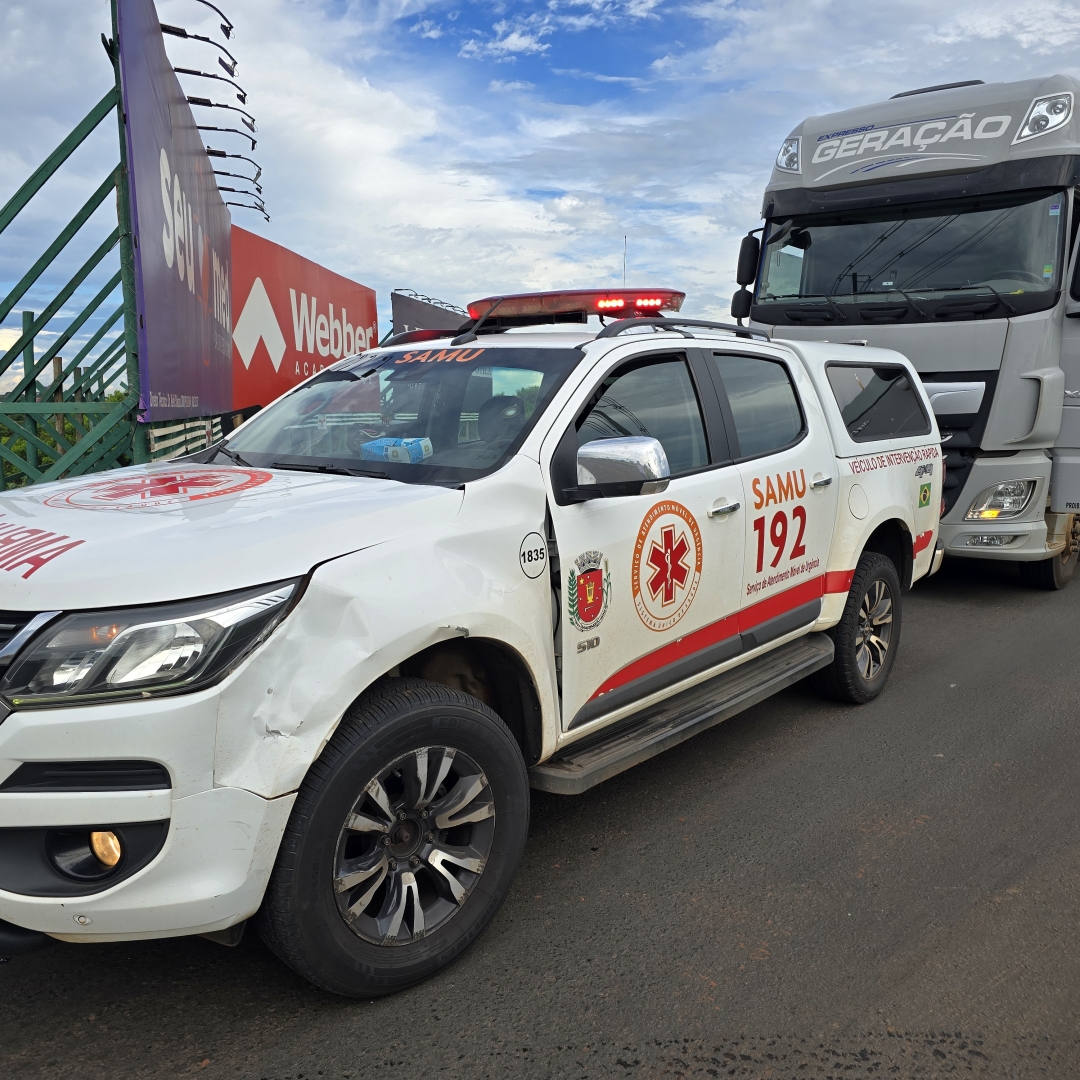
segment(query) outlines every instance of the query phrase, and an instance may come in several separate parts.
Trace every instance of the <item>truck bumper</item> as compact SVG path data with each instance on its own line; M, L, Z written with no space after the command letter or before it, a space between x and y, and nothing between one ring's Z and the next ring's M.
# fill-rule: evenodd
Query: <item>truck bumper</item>
M1004 457L987 456L976 459L959 496L941 522L939 535L944 544L945 554L952 556L1009 561L1039 561L1061 550L1064 541L1058 541L1059 528L1049 533L1045 510L1052 460L1042 451L1023 451ZM1026 511L1019 520L969 522L963 520L964 514L982 491L998 483L1020 478L1037 480L1036 489Z
M0 920L67 941L109 941L187 935L224 929L255 913L260 903L295 794L268 800L241 788L214 786L214 749L219 695L218 688L198 694L133 703L13 713L0 724L0 785L24 762L149 761L167 766L172 787L147 791L0 791ZM122 861L115 881L67 883L49 855L51 837L77 838L95 828L114 828L122 836L134 834L138 826L156 838L144 866L125 877Z

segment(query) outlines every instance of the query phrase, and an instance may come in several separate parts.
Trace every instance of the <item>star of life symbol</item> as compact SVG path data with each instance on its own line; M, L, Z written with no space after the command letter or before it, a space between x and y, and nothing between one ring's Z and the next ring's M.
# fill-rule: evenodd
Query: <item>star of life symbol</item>
M153 470L133 475L116 476L75 485L64 485L62 490L43 500L48 506L98 510L146 510L173 509L181 504L236 494L264 484L272 479L272 474L264 470L241 468L217 469L213 468L189 469L181 470Z
M686 556L690 549L685 532L680 533L677 542L675 538L675 527L669 524L661 529L661 543L652 542L648 563L655 571L648 582L648 587L653 600L661 595L661 604L666 607L675 602L677 589L684 588L691 569L686 562Z
M632 572L632 585L635 608L643 623L651 630L664 631L675 625L689 610L697 591L702 567L702 541L697 522L687 508L676 502L665 501L652 506L642 522L634 550Z

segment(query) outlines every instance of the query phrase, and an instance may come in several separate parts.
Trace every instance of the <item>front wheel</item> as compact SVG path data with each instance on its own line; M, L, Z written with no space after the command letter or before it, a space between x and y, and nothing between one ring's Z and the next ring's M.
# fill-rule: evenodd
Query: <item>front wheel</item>
M375 997L402 989L429 977L457 957L481 934L505 898L523 852L528 827L529 793L527 774L518 745L502 721L480 701L441 684L398 678L368 694L350 711L300 787L259 917L260 934L275 953L309 981L330 992L353 997Z
M833 662L814 676L817 687L824 693L838 700L858 704L869 702L882 691L895 660L899 644L901 624L901 589L898 574L892 561L880 553L864 552L857 565L841 619L828 633L833 639L835 650Z

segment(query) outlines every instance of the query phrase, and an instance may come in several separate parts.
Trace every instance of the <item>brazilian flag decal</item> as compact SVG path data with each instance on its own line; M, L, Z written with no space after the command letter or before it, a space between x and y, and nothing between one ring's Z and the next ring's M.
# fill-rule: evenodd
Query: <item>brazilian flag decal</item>
M920 486L919 495L919 507L922 508L930 505L931 493L931 486L928 482Z

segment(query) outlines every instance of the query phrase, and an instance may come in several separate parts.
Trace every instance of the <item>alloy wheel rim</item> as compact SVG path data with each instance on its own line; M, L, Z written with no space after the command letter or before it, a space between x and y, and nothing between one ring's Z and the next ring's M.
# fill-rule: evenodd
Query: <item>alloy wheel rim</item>
M339 833L332 886L339 911L349 930L370 943L387 946L407 945L425 938L454 916L475 889L490 856L495 828L495 805L490 785L481 767L467 755L451 747L427 745L400 756L373 776L353 805Z
M885 662L891 644L893 617L893 600L891 591L885 581L878 579L871 583L860 605L855 654L856 664L864 679L870 681L877 676Z

